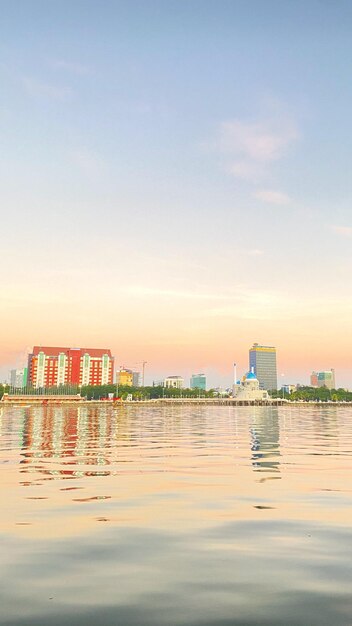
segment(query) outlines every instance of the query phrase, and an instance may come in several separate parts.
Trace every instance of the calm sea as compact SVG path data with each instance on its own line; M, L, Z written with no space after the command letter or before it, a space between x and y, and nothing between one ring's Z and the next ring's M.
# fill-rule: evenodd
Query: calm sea
M334 407L309 408L157 407L118 407L0 408L1 552L0 623L5 625L66 626L236 626L344 626L352 623L352 408Z

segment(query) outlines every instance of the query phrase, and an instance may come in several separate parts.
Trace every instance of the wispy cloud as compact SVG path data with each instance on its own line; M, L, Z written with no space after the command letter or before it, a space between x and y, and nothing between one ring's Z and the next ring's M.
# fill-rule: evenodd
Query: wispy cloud
M280 159L286 154L288 147L300 136L294 123L284 115L266 117L261 120L249 121L238 119L227 120L220 124L216 146L219 151L227 156L226 170L236 177L257 183L265 176L271 164Z
M144 299L154 307L158 306L161 298L171 302L178 313L183 309L182 301L192 303L187 309L187 316L194 319L229 318L241 320L292 320L300 318L313 318L332 314L335 306L343 306L345 312L352 312L352 298L345 299L340 303L335 300L330 302L315 296L308 299L297 300L296 296L284 290L266 290L239 285L229 292L197 292L190 290L165 289L156 287L148 287L136 285L121 289L124 294Z
M267 162L277 160L283 155L284 151L293 140L297 138L297 131L292 127L273 128L273 123L249 123L239 120L233 120L221 123L220 136L221 146L223 150L231 153L235 153L252 160Z
M236 319L280 319L284 317L291 318L297 315L294 305L294 299L279 293L247 288L239 286L229 293L219 293L187 291L181 291L169 289L151 288L140 286L130 286L125 291L129 294L134 296L152 298L162 298L174 300L193 300L191 317L206 317L213 318L232 317ZM202 304L201 309L197 308L195 301L208 301L208 306Z
M344 237L352 237L352 227L346 226L332 225L331 228L334 232Z
M70 100L73 94L72 90L68 87L64 86L60 86L49 83L36 79L29 77L24 77L22 80L23 85L28 94L33 97L40 99L50 99L60 101L62 102Z
M186 291L157 288L152 288L137 285L128 287L124 290L130 295L140 297L160 296L161 297L179 299L208 300L224 300L233 299L233 296L228 294L204 293L193 291Z
M289 311L289 318L294 316L292 307L287 307L286 298L282 298L282 294L267 291L246 289L238 293L235 303L229 304L220 307L216 307L204 311L204 316L215 317L230 317L242 319L256 319L267 320L280 319L285 316L286 317Z
M237 302L235 303L203 310L202 315L206 317L223 318L245 319L277 321L282 320L292 320L300 318L320 318L325 315L332 315L341 306L346 314L352 313L352 298L347 298L342 302L335 300L330 302L319 298L313 297L309 300L298 300L292 295L285 292L273 291L252 290L248 289L239 294Z
M227 172L237 178L242 180L251 182L256 183L263 179L265 175L265 167L263 164L247 159L240 159L229 163L225 168Z
M259 190L253 193L253 195L255 198L265 203L277 205L286 205L290 204L291 200L288 195L282 192L275 190Z

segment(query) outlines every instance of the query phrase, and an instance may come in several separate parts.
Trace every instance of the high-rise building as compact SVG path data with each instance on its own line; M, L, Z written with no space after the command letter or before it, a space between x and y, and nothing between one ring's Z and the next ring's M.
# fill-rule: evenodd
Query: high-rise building
M191 376L190 383L190 387L191 389L195 389L206 390L206 376L203 374L194 374Z
M10 371L10 384L12 387L21 388L26 386L27 384L27 373L28 371L27 366L26 368L18 369L14 369Z
M168 376L164 381L164 386L167 388L176 388L180 389L184 387L184 380L182 377L178 376Z
M331 390L336 388L335 381L335 372L333 368L331 370L319 372L312 372L310 379L311 379L311 386L316 387L325 387Z
M113 383L113 378L114 360L109 349L70 348L64 347L50 347L34 346L33 351L28 358L28 385L35 388L65 385L101 385Z
M271 390L277 390L277 377L276 354L276 348L272 346L262 346L255 342L249 352L249 370L254 372L259 382L260 389Z

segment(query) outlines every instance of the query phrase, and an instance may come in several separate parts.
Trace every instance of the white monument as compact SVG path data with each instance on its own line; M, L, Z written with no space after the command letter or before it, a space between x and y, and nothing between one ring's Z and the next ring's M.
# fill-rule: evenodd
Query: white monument
M253 371L246 373L242 381L238 381L233 384L233 390L232 394L234 399L243 401L263 401L269 399L268 391L259 389L259 382L255 375Z

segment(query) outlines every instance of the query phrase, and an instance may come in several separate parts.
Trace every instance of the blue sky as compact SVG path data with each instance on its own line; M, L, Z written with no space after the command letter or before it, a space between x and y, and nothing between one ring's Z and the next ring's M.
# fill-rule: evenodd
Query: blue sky
M0 166L2 221L3 327L10 329L0 356L2 373L20 361L27 346L38 343L93 344L104 342L125 362L149 359L152 376L208 370L214 379L225 382L233 357L246 368L247 349L253 341L278 345L281 356L280 368L289 378L306 380L308 370L335 367L342 385L352 385L348 338L352 300L350 293L352 227L351 208L351 84L348 73L351 60L352 5L348 2L179 2L64 2L27 0L1 3L0 46L1 99L0 104L1 153Z

